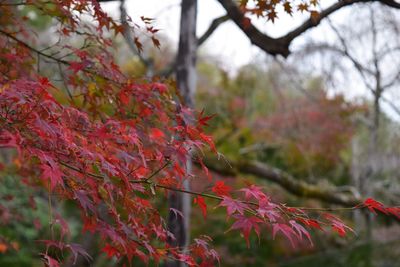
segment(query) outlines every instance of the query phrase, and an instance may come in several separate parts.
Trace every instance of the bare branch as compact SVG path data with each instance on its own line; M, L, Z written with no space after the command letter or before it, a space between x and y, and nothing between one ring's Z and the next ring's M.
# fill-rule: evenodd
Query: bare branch
M269 54L274 55L282 55L286 58L289 54L289 43L281 38L277 39L271 37L265 34L260 31L251 23L246 20L248 20L244 15L244 14L233 0L218 0L227 12L227 14L247 36L250 39L251 43L257 46L264 51Z
M227 15L225 15L214 19L207 30L198 40L198 46L202 45L214 32L220 25L229 20L229 16Z
M134 55L138 56L140 60L147 68L151 68L153 64L152 65L153 60L148 58L145 58L136 47L134 39L131 37L133 36L131 28L127 20L128 17L127 12L124 5L125 1L126 0L120 0L120 17L121 23L123 27L123 36L129 48Z
M305 21L300 26L281 37L277 38L273 38L266 34L260 31L250 22L245 23L246 19L244 14L233 0L218 0L220 4L224 7L230 17L244 33L245 33L252 43L267 53L273 55L280 55L287 57L290 53L289 46L293 40L308 30L316 26L325 18L344 7L357 3L379 2L385 5L395 8L400 8L400 3L393 0L341 0L330 6L319 13L319 18L311 18Z

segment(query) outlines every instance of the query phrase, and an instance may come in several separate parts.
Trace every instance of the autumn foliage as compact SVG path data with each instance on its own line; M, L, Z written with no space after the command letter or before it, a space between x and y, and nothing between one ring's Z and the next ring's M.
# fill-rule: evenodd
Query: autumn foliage
M6 1L0 2L0 147L15 149L13 163L19 175L14 178L29 187L46 189L49 197L50 228L59 227L52 240L41 240L46 248L41 256L47 266L59 266L61 260L48 253L49 248L70 251L75 259L80 255L90 260L90 256L79 245L68 242L69 228L67 222L51 206L53 200L71 200L79 208L85 231L99 235L102 241L102 250L109 257L132 259L139 258L144 262L154 261L158 263L168 258L172 258L185 262L190 266L208 266L218 263L218 255L209 245L211 238L206 236L195 237L188 250L169 246L168 240L173 237L166 227L166 223L154 200L167 197L165 193L184 191L181 185L184 180L196 178L186 170L186 158L193 154L193 160L201 163L201 153L191 153L207 149L217 154L211 137L202 131L210 117L182 106L171 84L156 80L133 80L123 74L112 58L112 41L108 33L120 34L123 27L105 13L97 1L70 0L66 1L25 1L23 6L35 6L38 14L50 16L58 21L56 30L58 40L47 49L39 49L36 45L38 41L29 24L29 19L18 14L19 5ZM232 220L231 229L240 231L247 242L252 231L258 235L263 228L269 229L273 236L284 235L293 246L303 239L312 244L309 229L322 230L329 227L342 237L352 230L337 217L324 213L316 219L313 215L319 212L275 203L255 184L235 191L221 180L213 184L210 179L211 192L185 192L194 195L194 201L206 218L208 208L204 198L215 199L215 206L226 210L226 216ZM381 203L369 199L355 208L366 208L399 217L399 208L386 208ZM142 18L138 24L131 22L136 31L146 31L153 40L157 40L151 19ZM49 64L61 72L63 83L55 81L53 72L46 76L41 72L41 64ZM7 250L7 243L0 245L0 252ZM83 15L91 18L91 24L82 19ZM141 41L135 37L135 41L140 51ZM179 211L171 211L180 216ZM53 53L58 50L63 53Z

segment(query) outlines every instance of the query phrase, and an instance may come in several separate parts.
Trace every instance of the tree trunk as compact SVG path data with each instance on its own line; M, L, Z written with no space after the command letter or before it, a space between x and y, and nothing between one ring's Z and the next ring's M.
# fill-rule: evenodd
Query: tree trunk
M181 9L180 34L176 68L177 82L177 86L186 107L194 108L194 95L196 84L196 56L197 46L196 27L197 5L197 0L182 0ZM183 212L183 218L170 211L168 221L168 228L175 235L175 240L169 240L171 247L179 247L183 249L187 247L189 239L189 226L191 203L191 197L187 194L174 192L169 194L169 207ZM186 266L182 262L170 260L166 262L166 267L177 267ZM190 173L191 169L191 160L188 158L186 163L187 167L187 172ZM185 190L190 188L189 180L185 180L184 184Z

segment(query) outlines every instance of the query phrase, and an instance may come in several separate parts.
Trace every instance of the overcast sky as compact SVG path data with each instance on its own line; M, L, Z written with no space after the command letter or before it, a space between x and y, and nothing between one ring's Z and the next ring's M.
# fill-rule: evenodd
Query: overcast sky
M215 33L208 39L203 48L210 54L215 55L229 68L235 69L243 65L252 61L259 53L259 49L251 45L248 39L237 27L233 22L229 21L219 27ZM165 34L177 44L178 38L180 11L180 0L157 0L133 1L126 1L128 13L133 19L142 16L156 18L156 27L162 30L161 32ZM199 36L207 30L213 19L226 14L225 10L221 6L216 0L200 0L198 6L198 28L197 32ZM282 12L279 16L279 18L275 23L269 22L264 19L257 20L256 23L260 29L268 29L268 33L275 37L279 36L288 31L292 27L301 23L306 15L297 14L293 17L286 15ZM118 10L119 2L113 3L105 3L104 8L111 13L118 14ZM325 0L324 3L333 2Z

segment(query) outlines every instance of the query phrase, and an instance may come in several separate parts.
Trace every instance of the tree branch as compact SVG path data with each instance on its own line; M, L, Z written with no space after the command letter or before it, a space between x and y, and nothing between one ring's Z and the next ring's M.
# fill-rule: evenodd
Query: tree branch
M257 161L250 161L242 160L234 162L229 160L230 166L229 166L215 157L208 157L202 161L209 169L224 175L236 176L240 173L253 175L261 179L264 179L277 184L289 192L297 196L317 199L327 203L340 205L348 207L352 207L362 203L362 199L357 193L348 194L333 188L321 188L320 186L309 184L295 178L286 172Z
M229 20L229 16L227 15L225 15L214 19L207 30L198 40L198 46L202 45L214 32L220 25Z
M251 43L257 46L265 52L274 56L279 55L286 57L290 54L289 46L293 40L308 30L316 26L325 18L344 7L357 3L378 2L391 7L400 9L400 3L393 0L341 0L320 12L318 18L311 18L305 21L299 26L282 37L277 38L273 38L257 29L251 22L248 22L244 14L233 0L217 0L224 8L227 11L228 15L247 36L250 39Z
M128 22L128 15L124 5L125 4L125 0L120 0L120 18L123 29L123 34L122 34L129 48L134 55L136 55L148 70L148 77L149 75L150 77L153 72L153 60L154 59L145 57L138 49L132 36L133 36L132 30L131 27Z
M250 39L251 43L257 46L264 51L269 54L274 55L282 55L286 58L289 54L289 45L282 39L277 39L273 38L268 35L263 33L256 28L253 24L248 21L244 14L233 0L217 0L224 8L227 12L227 14L246 35Z
M53 53L53 55L45 54L47 53L41 52L44 50L39 50L30 45L14 36L14 34L9 33L0 29L0 34L3 35L17 43L17 44L22 46L35 53L43 57L53 61L57 63L58 64L62 64L66 66L71 66L71 62L68 61L61 58L56 58ZM93 75L115 84L120 84L119 82L114 80L110 78L95 72L91 70L87 67L86 67L81 70L82 71L88 74Z
M200 196L211 199L222 201L224 198L218 195L195 191L189 190L182 188L168 186L160 184L150 181L150 178L158 174L161 168L162 170L167 165L163 165L160 169L157 170L147 178L142 179L138 180L130 180L131 183L144 184L156 188L161 188L166 190L175 192L179 192L196 196ZM340 203L329 201L325 201L329 203L339 204L346 207L344 208L326 208L292 207L295 208L299 208L304 210L325 211L330 211L351 210L363 207L361 198L353 198L344 195L341 191L337 191L336 194L343 194L343 197L339 198L337 195L336 198L346 202ZM63 162L58 162L62 165L70 169L97 179L103 179L107 176L92 173L84 171L67 163ZM238 199L238 201L253 206L257 206L260 205L256 202L246 200L242 200ZM210 169L215 170L219 172L223 172L220 167L217 167L217 165L213 165L214 169L211 166ZM232 174L232 168L226 171L225 174L229 173ZM312 187L311 184L307 186ZM294 179L293 177L288 179ZM350 200L346 200L347 197ZM296 181L298 183L302 183L297 181ZM322 192L324 191L320 190Z

